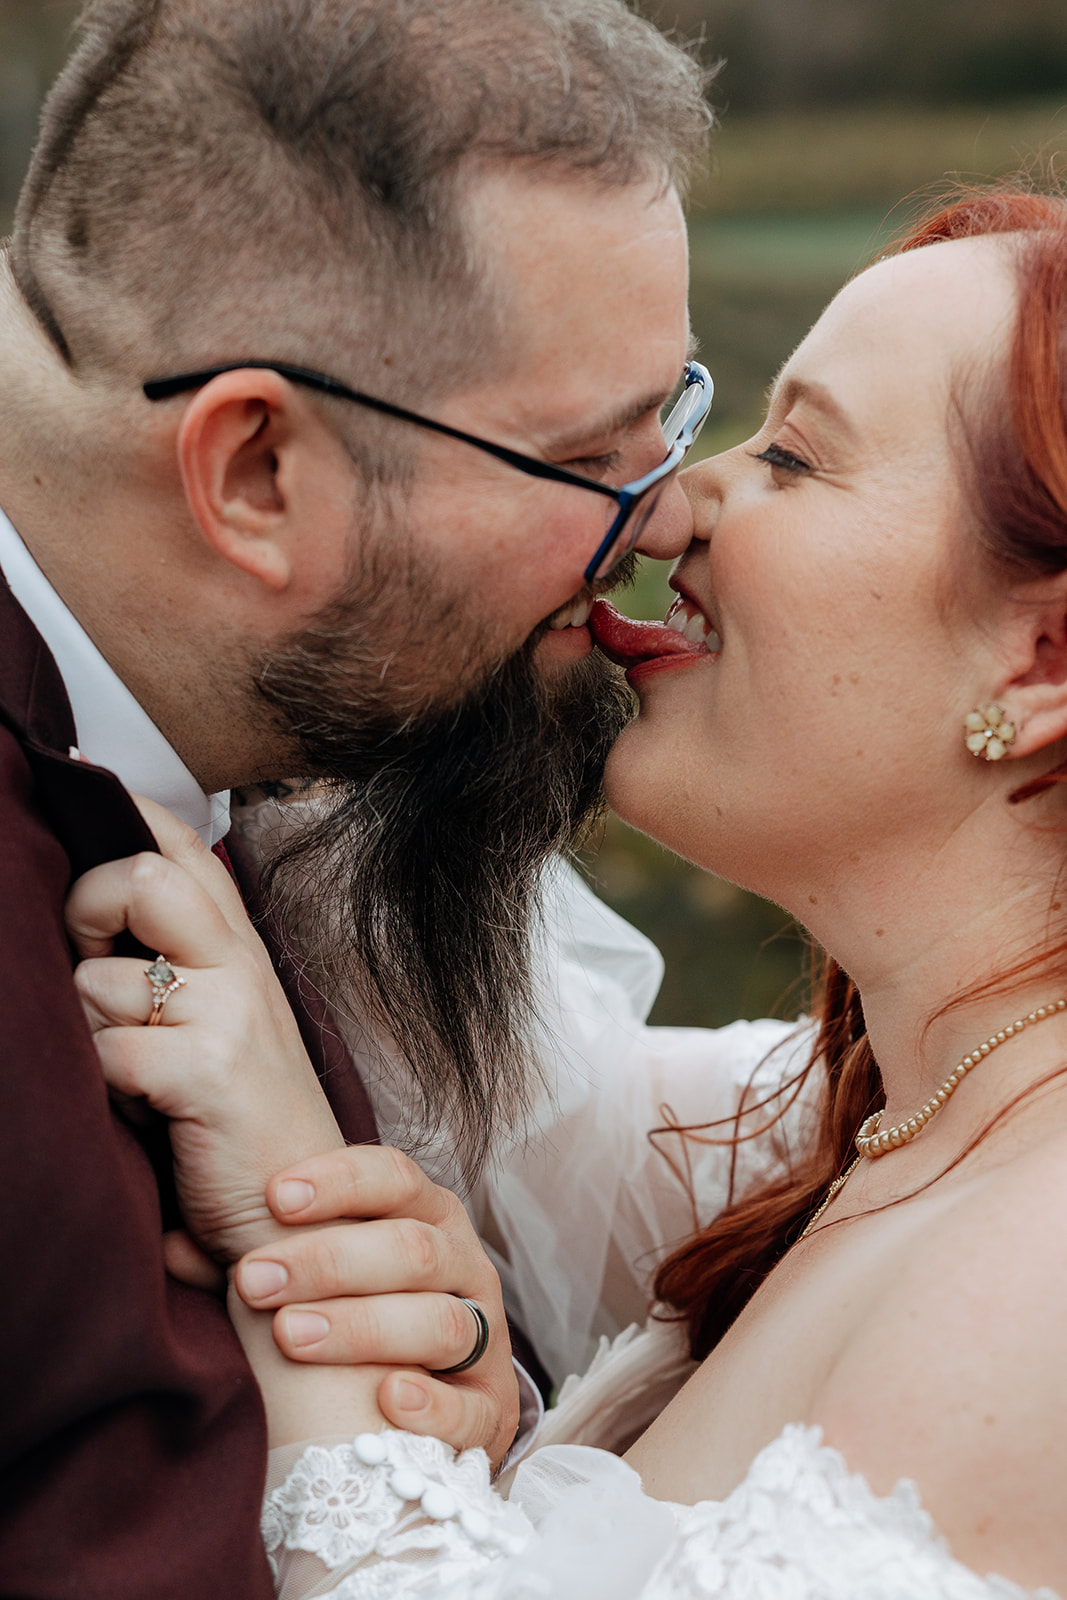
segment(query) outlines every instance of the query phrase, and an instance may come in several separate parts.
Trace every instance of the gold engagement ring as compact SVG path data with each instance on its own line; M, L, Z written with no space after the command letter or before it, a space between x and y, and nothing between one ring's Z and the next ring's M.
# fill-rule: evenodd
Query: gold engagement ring
M179 988L186 985L187 980L183 977L178 976L165 956L159 954L153 963L143 971L152 986L153 994L152 1009L146 1025L154 1026L160 1023L164 1006L171 995Z

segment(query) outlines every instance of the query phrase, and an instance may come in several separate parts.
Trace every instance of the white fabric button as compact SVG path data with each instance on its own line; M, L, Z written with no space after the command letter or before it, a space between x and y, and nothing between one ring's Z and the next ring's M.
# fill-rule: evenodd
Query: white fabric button
M482 1512L475 1508L463 1507L459 1513L458 1520L465 1533L475 1542L482 1543L487 1539L490 1533L490 1522L488 1517Z
M380 1436L369 1433L363 1433L355 1437L353 1444L353 1450L356 1457L362 1464L369 1466L379 1465L387 1459L387 1448Z
M413 1468L395 1470L389 1481L389 1487L398 1498L404 1501L420 1501L427 1488L426 1479Z
M438 1485L430 1485L421 1498L422 1509L429 1518L436 1521L444 1521L454 1517L458 1508L456 1499L448 1490Z

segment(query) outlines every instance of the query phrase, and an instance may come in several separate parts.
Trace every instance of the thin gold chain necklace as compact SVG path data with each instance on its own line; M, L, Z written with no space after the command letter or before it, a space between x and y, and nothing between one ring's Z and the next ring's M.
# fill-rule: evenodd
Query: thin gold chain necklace
M863 1159L876 1159L892 1150L912 1141L947 1102L971 1070L993 1051L1026 1028L1067 1010L1067 997L1037 1008L995 1033L963 1057L933 1096L909 1119L883 1131L879 1130L883 1111L876 1112L862 1123L855 1141L858 1153L843 1174L833 1180L824 1199L801 1233L800 1240L811 1232L833 1199Z

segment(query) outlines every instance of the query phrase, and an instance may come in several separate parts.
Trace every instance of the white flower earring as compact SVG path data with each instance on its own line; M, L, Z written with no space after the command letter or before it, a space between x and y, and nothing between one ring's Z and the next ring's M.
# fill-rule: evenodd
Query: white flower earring
M988 761L1000 761L1016 739L1016 728L1003 707L995 703L991 703L968 714L964 726L966 747L976 758Z

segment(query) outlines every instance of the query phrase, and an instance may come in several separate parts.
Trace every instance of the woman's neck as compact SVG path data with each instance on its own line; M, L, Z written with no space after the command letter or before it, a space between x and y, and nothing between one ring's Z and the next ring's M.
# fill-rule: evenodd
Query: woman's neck
M988 1037L1030 1011L1067 994L1067 963L1033 960L1067 936L1067 917L1061 922L1055 891L1063 844L1057 833L1024 826L1002 802L912 863L906 876L894 864L871 862L837 891L819 893L818 926L810 927L859 986L871 1045L886 1089L885 1127L908 1118L940 1087L961 1059ZM937 1120L946 1128L992 1115L1006 1100L1067 1058L1067 1018L1061 1016L997 1053L996 1062L975 1071L966 1091Z

